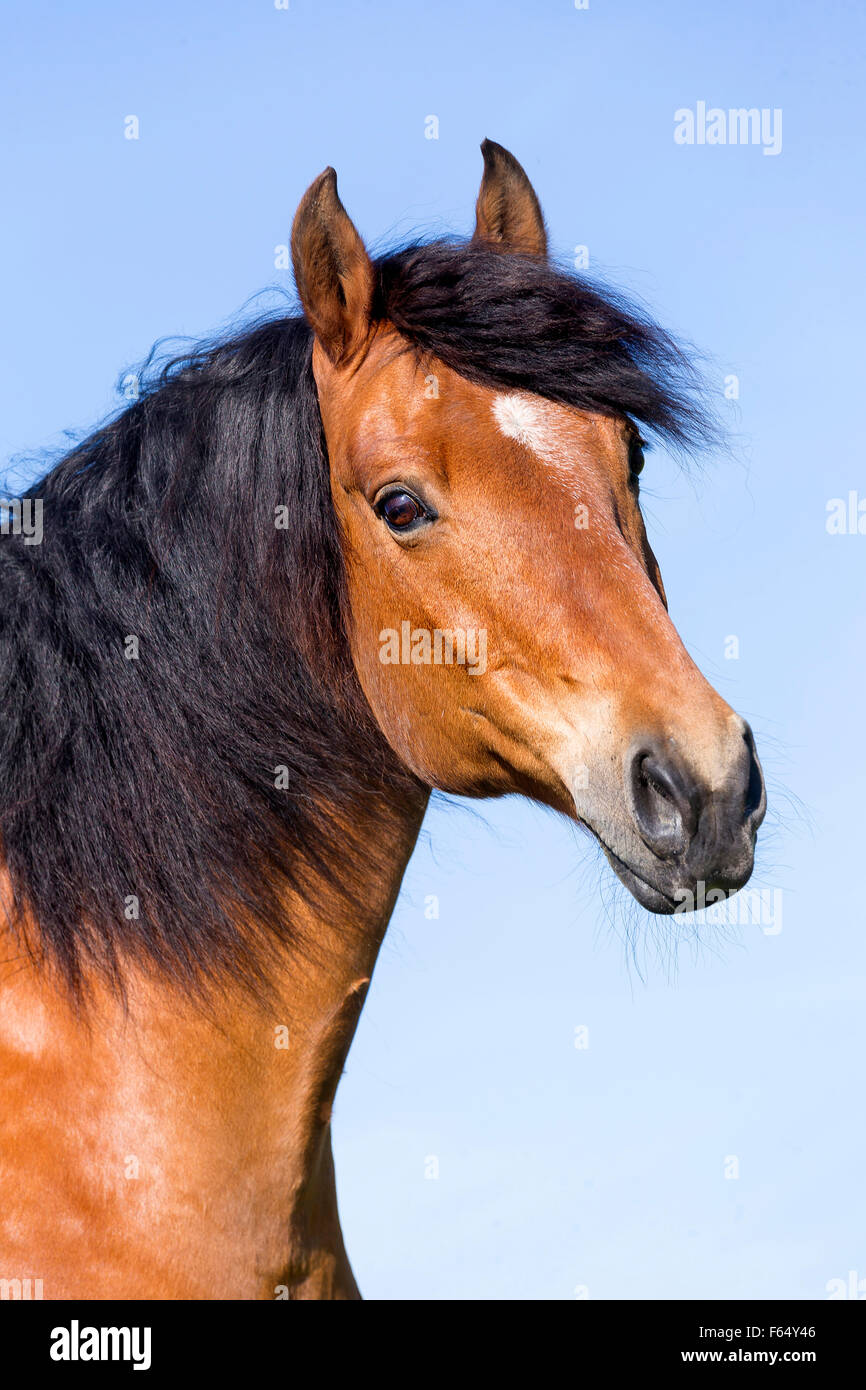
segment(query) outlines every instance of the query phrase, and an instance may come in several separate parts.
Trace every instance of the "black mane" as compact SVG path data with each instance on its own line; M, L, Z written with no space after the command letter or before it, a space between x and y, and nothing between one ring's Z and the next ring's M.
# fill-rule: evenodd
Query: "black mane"
M348 653L341 556L311 362L312 333L301 317L278 318L175 360L142 384L139 400L73 450L24 495L43 502L44 540L29 547L20 535L0 535L0 841L13 888L13 923L25 944L77 991L93 969L120 985L128 960L154 965L175 982L192 987L231 976L258 987L267 978L269 950L298 938L282 907L288 890L310 893L317 873L352 896L346 865L375 848L351 843L343 826L364 798L417 801L419 786L385 743L362 696ZM468 378L497 387L519 388L583 408L630 416L678 444L699 438L705 427L687 364L672 341L616 298L532 260L449 243L410 247L378 261L376 313L398 327L423 355L431 353ZM288 507L289 528L274 525L278 507ZM128 637L138 638L138 659L126 659Z
M673 445L687 448L717 441L717 428L710 412L701 404L699 376L673 339L620 295L531 258L489 250L480 245L445 242L411 246L378 262L377 316L390 321L422 351L431 354L468 379L487 386L527 391L583 410L633 418Z

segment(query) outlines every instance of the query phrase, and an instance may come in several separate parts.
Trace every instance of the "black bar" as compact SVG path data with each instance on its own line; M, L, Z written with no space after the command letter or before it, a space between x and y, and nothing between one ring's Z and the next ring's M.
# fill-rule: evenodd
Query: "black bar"
M322 1372L334 1373L341 1351L356 1370L390 1367L386 1381L402 1384L414 1381L418 1370L428 1374L437 1358L465 1379L468 1354L482 1371L510 1350L543 1349L545 1361L556 1344L571 1368L566 1378L580 1384L591 1365L598 1372L691 1370L712 1364L730 1371L802 1366L825 1375L860 1365L866 1322L864 1301L576 1301L542 1311L537 1303L522 1302L503 1327L483 1301L406 1303L382 1316L373 1301L360 1310L335 1310L336 1324L318 1322L325 1314L287 1302L255 1303L50 1302L12 1300L0 1304L0 1334L3 1356L19 1373L38 1372L54 1378L134 1375L134 1383L149 1374L159 1383L166 1374L256 1372L270 1367L286 1384L309 1374L309 1356ZM107 1359L84 1359L94 1349ZM328 1329L343 1330L344 1336L331 1337Z

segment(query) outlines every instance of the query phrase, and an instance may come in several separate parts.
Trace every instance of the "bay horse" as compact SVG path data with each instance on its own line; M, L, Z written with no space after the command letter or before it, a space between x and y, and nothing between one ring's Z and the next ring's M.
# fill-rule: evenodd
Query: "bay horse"
M352 1299L360 1296L340 1234L330 1136L331 1107L373 968L433 788L473 798L522 792L588 828L633 896L652 913L672 913L697 886L723 897L748 881L766 797L751 732L694 666L673 626L638 502L645 432L686 447L706 437L707 421L687 356L641 312L551 263L539 200L516 158L487 140L473 238L414 244L372 260L340 201L332 168L310 186L294 218L291 249L302 314L269 319L173 361L143 381L138 399L70 452L25 497L43 516L41 544L9 524L0 539L0 841L2 845L0 1277L40 1282L46 1299Z

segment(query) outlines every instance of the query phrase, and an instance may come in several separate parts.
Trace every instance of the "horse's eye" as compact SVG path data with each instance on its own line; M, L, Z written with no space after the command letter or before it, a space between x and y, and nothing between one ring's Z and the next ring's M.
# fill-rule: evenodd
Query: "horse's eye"
M426 515L424 509L414 496L406 492L399 491L386 495L376 506L375 511L393 531L406 531Z
M637 438L633 438L629 444L629 453L628 457L630 473L635 479L639 476L644 466L644 445L643 441Z

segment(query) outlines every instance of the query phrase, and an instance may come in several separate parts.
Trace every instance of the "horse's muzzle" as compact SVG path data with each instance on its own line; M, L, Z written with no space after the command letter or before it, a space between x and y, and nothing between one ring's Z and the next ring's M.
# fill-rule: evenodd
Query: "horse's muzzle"
M602 838L602 846L616 874L640 903L651 912L666 914L692 910L708 902L715 902L743 887L752 873L756 835L767 808L764 781L750 728L744 724L742 737L731 751L721 784L712 788L691 768L674 740L642 739L630 752L625 765L625 800L636 838L631 852L616 853Z

